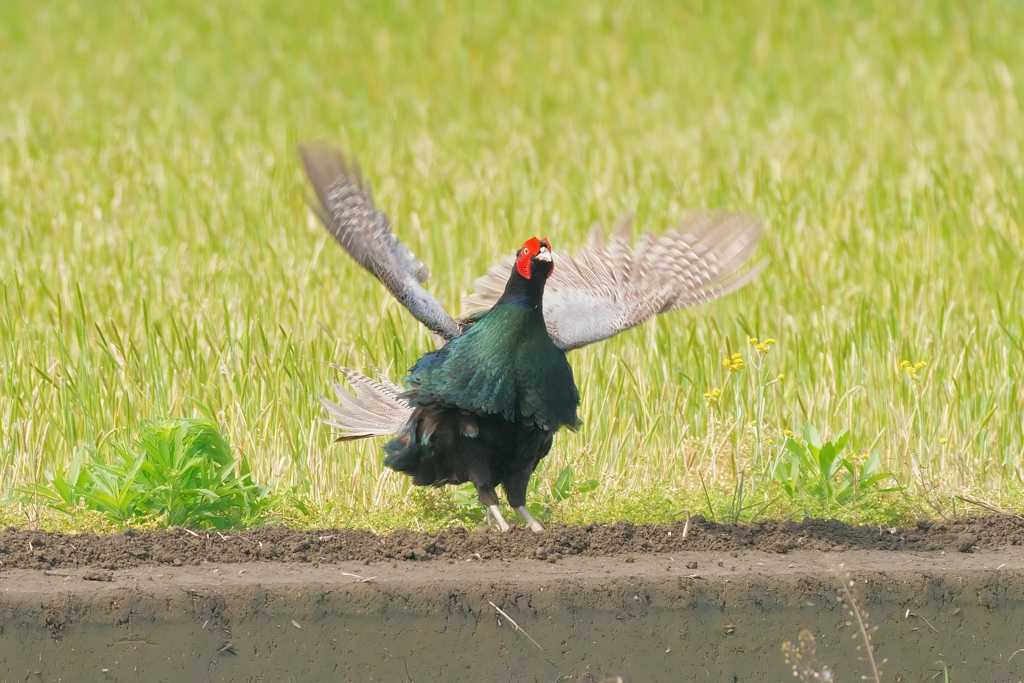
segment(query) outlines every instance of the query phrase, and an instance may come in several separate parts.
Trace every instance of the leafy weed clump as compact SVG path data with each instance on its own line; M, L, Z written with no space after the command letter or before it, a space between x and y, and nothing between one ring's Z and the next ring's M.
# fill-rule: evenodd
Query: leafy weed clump
M892 478L891 474L882 470L878 453L871 455L845 452L851 440L849 431L844 431L835 439L823 442L816 428L808 422L805 426L802 441L788 435L783 446L783 451L774 471L775 479L791 502L797 506L803 505L806 513L810 511L805 503L809 500L814 509L822 508L827 516L836 508L855 508L867 498L875 494L896 491L899 487L883 487L882 483Z
M227 441L210 420L192 418L162 418L142 422L139 436L130 446L113 445L114 461L108 462L97 452L87 460L79 449L68 465L44 473L45 484L19 488L22 502L39 504L71 515L83 509L100 513L107 521L118 527L134 525L175 526L218 529L251 526L269 510L272 499L267 487L257 485L244 459L234 454Z

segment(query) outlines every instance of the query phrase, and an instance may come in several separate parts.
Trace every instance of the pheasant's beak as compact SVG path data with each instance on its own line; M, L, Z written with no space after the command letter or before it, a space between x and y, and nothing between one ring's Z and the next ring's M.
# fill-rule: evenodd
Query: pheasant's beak
M552 256L550 251L546 246L541 246L540 250L536 257L536 260L546 262L552 262Z

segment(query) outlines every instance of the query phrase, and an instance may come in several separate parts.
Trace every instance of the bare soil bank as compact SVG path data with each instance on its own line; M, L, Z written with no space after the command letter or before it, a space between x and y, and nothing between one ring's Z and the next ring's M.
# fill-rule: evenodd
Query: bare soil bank
M415 562L385 561L368 566L355 560L328 565L270 562L173 567L152 565L112 571L73 567L44 571L19 569L0 572L0 680L61 681L600 681L620 674L626 682L691 681L735 682L795 680L780 648L806 628L817 638L817 664L834 667L836 681L855 681L869 672L856 647L832 567L846 562L861 609L870 614L877 659L885 658L882 681L923 682L933 679L941 659L955 681L1019 681L1024 671L1024 548L969 552L856 550L841 552L797 550L785 555L754 550L680 550L657 554L568 557L554 564L534 559ZM520 536L495 536L515 543Z
M320 564L352 561L534 559L552 562L575 556L591 557L691 551L721 552L751 550L783 554L797 549L825 551L854 550L909 551L990 549L1024 544L1024 520L1014 516L967 517L943 522L920 522L913 528L881 528L877 526L851 526L833 521L767 522L739 525L720 525L698 517L670 526L638 525L623 523L577 527L556 526L539 535L520 527L504 534L485 529L475 531L451 530L430 534L403 530L384 536L353 529L302 531L278 527L262 527L240 532L193 531L182 529L135 531L104 535L84 534L74 535L10 528L0 531L0 570L15 568L47 569L89 567L113 570L154 564L196 565L202 562L296 562Z

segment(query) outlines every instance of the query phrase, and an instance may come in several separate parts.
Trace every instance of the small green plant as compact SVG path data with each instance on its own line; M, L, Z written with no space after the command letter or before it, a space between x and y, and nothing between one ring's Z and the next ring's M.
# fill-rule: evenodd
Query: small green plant
M432 526L439 529L451 526L461 526L470 528L484 522L484 508L479 504L475 487L470 482L456 487L429 488L425 487L411 487L409 494L410 507L403 512L417 521L411 527Z
M579 483L574 486L574 472L571 465L566 465L561 471L552 488L551 493L546 502L547 505L563 501L568 499L575 495L579 495L588 493L596 489L599 485L599 481L595 479L589 479Z
M22 502L42 504L69 514L80 508L98 511L118 526L149 521L161 526L190 526L200 528L223 528L248 526L257 521L270 507L272 500L267 488L256 485L244 460L232 454L231 447L212 422L202 419L163 418L146 421L141 425L139 438L129 447L114 445L114 461L107 463L97 452L87 462L79 450L66 468L43 473L47 484L20 489Z
M816 428L809 423L805 425L802 441L788 435L784 443L780 459L775 468L774 477L792 503L798 504L809 499L823 508L828 515L834 506L845 507L851 505L856 506L858 501L874 493L894 491L896 487L878 488L880 483L892 477L890 473L881 470L880 458L877 453L870 456L844 452L851 441L849 431L845 431L833 440L823 443Z
M589 479L576 484L573 467L567 464L560 472L554 483L551 485L550 492L543 496L540 501L526 505L533 515L546 520L550 519L552 509L558 504L575 496L588 493L596 489L599 485L599 481L595 479Z

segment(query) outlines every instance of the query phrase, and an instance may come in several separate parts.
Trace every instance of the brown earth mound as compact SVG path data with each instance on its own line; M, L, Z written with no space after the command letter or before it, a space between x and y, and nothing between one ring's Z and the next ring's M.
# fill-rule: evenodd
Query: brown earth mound
M623 522L608 525L556 526L539 535L520 527L504 534L486 529L471 531L455 529L432 533L400 530L384 536L354 529L294 530L282 527L260 527L238 532L197 531L179 528L149 531L130 530L108 535L51 533L15 528L0 530L0 568L47 569L73 567L119 569L150 564L197 565L203 562L258 562L333 563L346 561L449 560L472 558L487 560L535 559L553 562L567 556L602 556L691 551L729 551L758 550L782 554L795 549L828 551L849 550L951 550L969 553L972 548L995 548L1024 544L1024 519L1009 514L938 522L920 521L913 528L887 528L875 526L851 526L835 521L813 520L725 525L710 522L698 516L671 526L639 525Z

